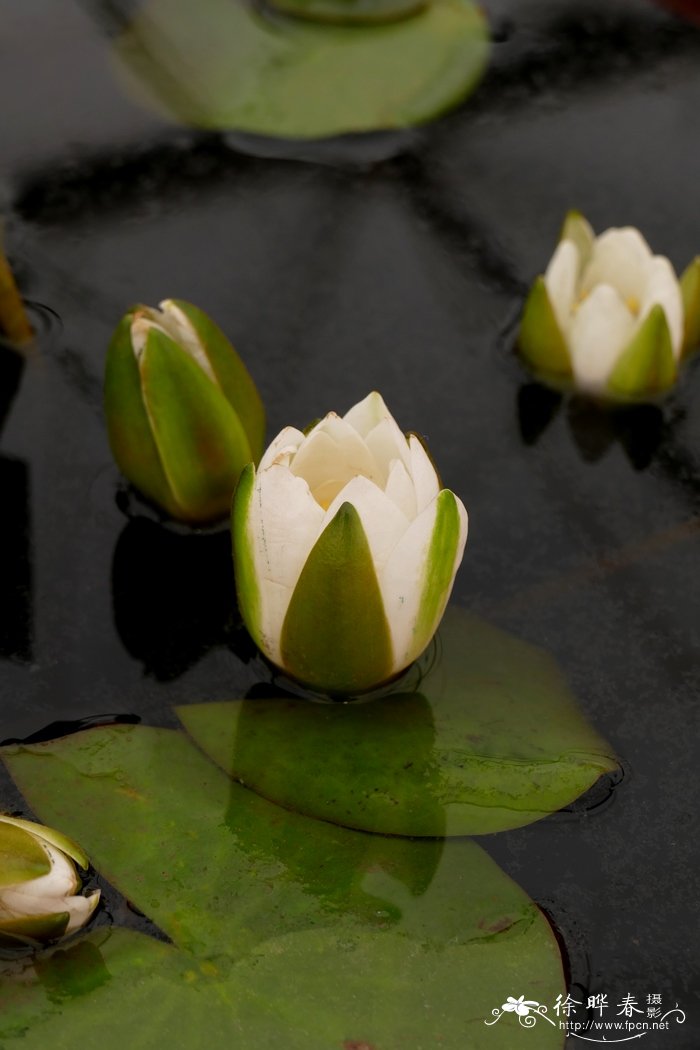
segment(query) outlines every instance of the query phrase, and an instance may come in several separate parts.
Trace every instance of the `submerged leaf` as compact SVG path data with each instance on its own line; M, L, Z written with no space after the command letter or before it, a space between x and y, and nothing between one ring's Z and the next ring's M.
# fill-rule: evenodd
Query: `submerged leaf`
M392 695L362 703L325 705L294 698L249 700L180 707L178 713L189 733L222 768L264 796L292 809L342 825L388 834L416 836L482 834L526 825L567 805L591 787L601 775L617 768L610 748L583 717L552 657L453 607L449 609L438 634L438 659L425 673L417 693Z

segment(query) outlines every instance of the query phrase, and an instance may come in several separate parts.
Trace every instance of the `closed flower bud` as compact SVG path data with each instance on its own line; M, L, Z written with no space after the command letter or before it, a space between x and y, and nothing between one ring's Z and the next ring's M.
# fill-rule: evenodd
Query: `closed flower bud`
M120 470L142 493L176 519L195 524L211 522L227 515L234 487L245 464L258 460L263 449L265 423L263 405L247 369L224 334L200 309L180 300L165 300L158 309L138 305L127 313L113 334L107 357L105 383L105 408L110 444Z
M86 896L80 893L81 885L75 864L87 869L88 859L77 845L56 831L36 823L0 815L0 949L34 947L52 942L73 932L87 923L99 901L100 891L96 890Z
M596 237L586 219L573 211L567 217L559 244L545 274L536 281L527 301L518 340L521 356L540 377L553 384L565 384L601 400L628 402L652 400L667 391L677 380L679 363L684 353L692 349L700 334L700 260L696 259L687 269L680 282L668 258L653 255L642 235L635 228L610 229Z
M282 431L265 452L258 471L250 464L241 477L233 505L233 545L239 605L250 634L267 658L290 676L319 692L342 696L364 692L386 682L410 665L428 645L443 615L466 542L468 516L462 503L451 491L442 488L435 469L418 436L404 436L378 393L372 393L341 418L332 412L305 434L291 427Z

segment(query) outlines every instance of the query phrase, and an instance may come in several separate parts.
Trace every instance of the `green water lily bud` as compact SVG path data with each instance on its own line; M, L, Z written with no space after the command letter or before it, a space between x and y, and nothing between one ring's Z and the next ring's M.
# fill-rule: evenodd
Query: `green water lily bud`
M0 815L0 949L11 949L40 946L54 941L79 929L89 921L100 899L99 889L83 896L76 866L87 869L88 859L77 845L57 831L36 823Z
M546 382L556 386L565 383L598 399L623 402L651 400L668 390L677 380L679 362L690 341L700 339L700 268L689 267L681 284L668 258L654 255L637 228L612 228L597 236L582 214L570 212L564 224L560 242L544 276L538 278L526 302L518 340L519 352L527 364Z
M322 693L341 696L361 693L382 684L409 666L428 646L443 615L463 553L467 535L467 513L461 501L441 484L434 466L418 436L402 434L379 394L372 393L341 418L332 412L305 433L288 426L266 450L257 472L251 463L243 473L233 503L232 525L235 569L240 608L250 634L267 658L290 676Z
M128 312L120 322L112 338L107 355L104 398L110 444L119 469L145 495L176 519L195 524L210 522L225 516L240 473L249 461L257 462L264 446L265 417L262 403L252 378L228 339L207 315L193 305L180 300L164 300L157 309L139 305Z

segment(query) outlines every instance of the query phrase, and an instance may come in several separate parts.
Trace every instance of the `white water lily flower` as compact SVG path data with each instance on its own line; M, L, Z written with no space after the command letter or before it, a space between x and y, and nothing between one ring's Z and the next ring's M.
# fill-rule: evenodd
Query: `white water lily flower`
M75 864L87 869L88 859L77 845L58 832L37 823L0 815L0 948L35 947L66 936L87 923L99 901L100 891L96 890L86 896L80 893L80 883Z
M467 536L467 512L458 497L442 487L435 469L418 436L402 434L380 395L373 392L342 418L331 412L306 434L289 426L280 433L263 455L257 474L251 463L244 471L234 501L232 522L237 586L242 615L256 644L273 663L304 684L329 694L346 695L368 690L399 674L424 651L438 626L450 594Z
M638 230L630 227L609 229L597 237L586 220L573 211L567 217L558 246L544 276L539 278L528 297L519 337L519 348L524 358L543 378L555 381L572 381L576 388L595 397L616 400L646 400L666 391L676 381L680 359L700 334L700 260L695 259L680 281L667 257L655 256Z

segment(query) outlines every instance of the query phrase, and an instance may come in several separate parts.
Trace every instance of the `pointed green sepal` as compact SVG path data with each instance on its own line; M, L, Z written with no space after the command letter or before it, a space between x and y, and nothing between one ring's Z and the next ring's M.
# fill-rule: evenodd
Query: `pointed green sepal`
M620 357L607 382L607 391L613 398L628 401L637 401L655 397L669 389L675 382L677 375L677 365L674 357L671 336L663 307L657 303L652 309L631 343Z
M74 861L83 869L87 869L89 865L88 857L78 844L67 836L56 830L36 822L24 820L3 815L0 819L0 824L5 823L21 829L40 839L64 853Z
M251 505L255 489L256 470L253 463L249 463L241 474L232 503L231 524L233 554L236 586L240 611L248 631L258 647L263 649L263 639L261 609L261 595L255 568L254 539L248 526Z
M110 445L117 465L126 478L146 496L174 516L178 516L179 510L174 500L162 466L143 400L139 367L133 348L131 328L136 308L123 317L112 337L107 355L104 391L104 407Z
M62 912L45 915L0 920L0 949L15 950L40 947L62 937L68 925L70 916L68 912Z
M244 467L252 459L250 446L238 416L218 387L195 361L168 336L155 327L150 327L139 362L144 401L161 462L178 509L178 518L195 523L204 523L227 515L235 486Z
M197 335L214 373L226 398L236 413L247 436L254 461L258 463L264 449L265 431L265 414L264 407L256 386L244 363L225 334L208 315L191 303L178 299L172 299L160 305L165 306L170 302L186 317Z
M344 503L316 542L305 564L292 596L282 629L281 648L283 665L289 674L308 686L332 695L349 695L367 691L391 677L393 661L390 631L368 542L357 511L351 503Z
M51 862L46 852L34 836L24 829L2 819L0 823L0 887L15 885L30 881L48 874L51 869Z
M455 563L460 538L461 524L456 497L449 489L442 489L436 499L436 516L424 571L424 583L414 630L416 657L426 647L436 630L445 607L455 573Z
M567 214L560 235L560 240L568 239L572 241L578 249L580 261L579 274L587 266L592 256L595 240L595 235L592 228L581 212L571 209Z
M560 380L570 379L572 375L572 366L567 346L554 312L544 278L540 276L536 281L526 301L518 339L518 346L521 355L530 368L537 374Z
M680 280L684 308L685 328L684 333L683 356L688 354L700 347L700 255L689 264Z

